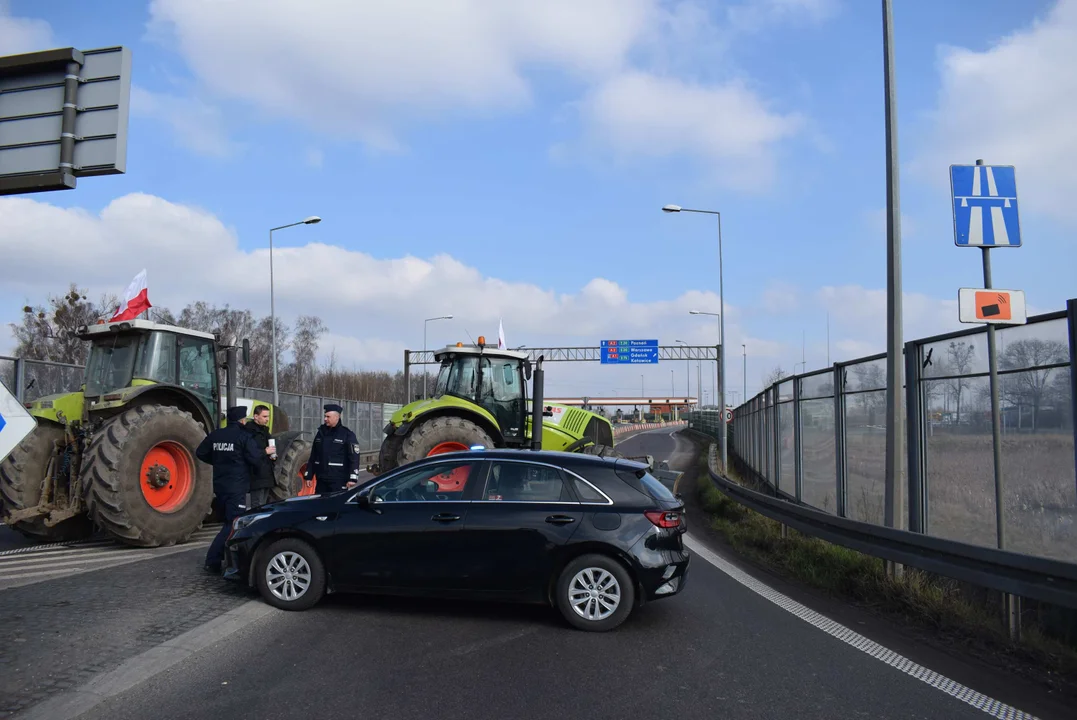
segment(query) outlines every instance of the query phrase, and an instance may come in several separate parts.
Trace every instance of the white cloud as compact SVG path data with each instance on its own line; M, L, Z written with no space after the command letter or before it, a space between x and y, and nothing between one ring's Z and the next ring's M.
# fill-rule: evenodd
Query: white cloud
M618 157L667 157L677 155L699 158L721 174L727 183L748 189L760 188L770 183L774 173L773 145L798 133L804 121L795 114L783 115L773 111L741 81L733 81L721 86L707 86L636 71L629 71L610 79L581 103L581 114L593 142L605 147Z
M875 354L886 350L886 323L887 297L885 289L871 289L858 285L827 286L818 291L817 297L826 310L830 312L832 327L849 337L838 340L838 347L862 349L871 347L865 354ZM940 299L917 293L904 292L902 305L903 331L905 341L969 327L959 324L956 292L954 299ZM856 345L848 344L855 341Z
M752 31L777 22L804 20L818 22L829 18L838 11L838 0L750 0L746 3L732 6L727 9L727 14L732 24L742 31Z
M634 300L627 289L608 278L596 277L572 292L492 277L449 256L380 258L334 245L332 225L323 223L306 231L306 246L276 248L274 255L276 309L285 323L304 313L320 314L331 332L322 343L322 360L334 349L340 366L400 370L404 348L421 349L423 340L423 318L452 313L456 319L429 324L429 347L478 337L496 338L498 318L503 317L509 345L595 347L603 338L658 338L667 345L680 338L691 344L714 345L717 327L688 314L689 308L718 306L717 294L692 290L672 298L645 303ZM177 309L194 300L228 304L268 315L268 249L242 250L234 232L210 212L136 192L117 198L97 214L81 208L61 208L35 197L0 198L0 285L5 301L0 307L18 308L25 300L37 304L72 280L95 296L103 292L120 293L137 271L147 267L150 299L155 305ZM652 392L670 387L670 368L680 384L685 364L676 362L650 366L620 367L559 363L549 372L550 392L637 392L641 373ZM776 352L772 341L747 338L739 322L741 309L727 304L726 333L733 348L746 341L753 356ZM731 382L740 382L740 362L730 362Z
M799 309L801 294L796 286L782 281L772 280L764 291L763 296L763 305L766 311L775 314L791 313Z
M915 173L940 185L947 184L949 164L971 164L980 157L988 164L1011 164L1016 166L1022 207L1077 223L1077 207L1070 200L1077 192L1077 177L1072 170L1077 162L1077 139L1073 120L1077 111L1077 13L1077 0L1059 0L1045 16L1026 28L1009 35L984 52L949 46L941 50L939 69L941 85L937 107L930 117L934 124L933 135L912 166Z
M153 118L170 126L182 145L201 155L216 157L229 157L239 149L239 145L228 137L221 111L214 106L192 97L182 97L161 93L155 93L136 85L131 88L131 111L133 115Z
M5 56L40 51L55 47L53 36L50 24L44 20L16 17L12 16L7 0L0 0L0 48Z
M245 101L268 113L301 122L329 135L362 141L369 149L393 152L403 150L402 132L409 124L457 117L492 118L530 108L534 100L528 72L553 70L582 88L584 99L579 103L586 139L619 156L663 157L683 153L728 170L738 183L753 187L766 183L771 173L770 145L800 132L800 118L773 112L743 80L700 85L671 75L713 65L724 44L709 15L711 9L692 0L665 4L660 0L547 0L539 4L522 0L394 1L310 0L302 8L283 0L263 1L152 0L150 35L166 39L185 59L198 81L218 98ZM791 0L766 0L767 13Z

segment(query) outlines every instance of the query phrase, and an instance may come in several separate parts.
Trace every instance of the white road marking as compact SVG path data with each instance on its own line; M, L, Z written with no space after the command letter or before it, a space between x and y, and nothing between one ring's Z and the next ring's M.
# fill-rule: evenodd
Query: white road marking
M982 694L949 678L924 667L791 599L737 568L704 546L691 535L685 535L685 545L701 558L746 587L802 620L853 647L920 681L1000 720L1038 720L1037 717Z

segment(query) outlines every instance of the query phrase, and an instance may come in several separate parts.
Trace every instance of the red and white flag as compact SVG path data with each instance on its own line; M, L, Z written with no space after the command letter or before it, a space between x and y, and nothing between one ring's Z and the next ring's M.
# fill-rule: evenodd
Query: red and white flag
M147 276L146 270L144 268L131 282L125 292L124 300L113 317L108 322L113 322L133 319L152 306L148 298L148 292L146 280Z
M498 349L506 349L506 345L505 340L503 326L501 319L499 317L499 326L498 345Z

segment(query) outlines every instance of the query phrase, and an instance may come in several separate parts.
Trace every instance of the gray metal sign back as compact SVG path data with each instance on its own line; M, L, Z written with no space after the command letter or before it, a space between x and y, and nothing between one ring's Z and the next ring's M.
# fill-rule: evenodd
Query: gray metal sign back
M130 50L122 46L83 51L67 48L0 57L0 195L75 189L77 177L118 174L126 172L128 125L132 60Z

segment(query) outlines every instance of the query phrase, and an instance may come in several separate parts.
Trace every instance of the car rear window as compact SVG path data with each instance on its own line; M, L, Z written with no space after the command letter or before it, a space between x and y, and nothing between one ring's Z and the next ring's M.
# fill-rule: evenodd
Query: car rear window
M645 470L632 471L618 468L617 473L624 481L637 490L645 493L657 500L677 500L671 491L656 478Z

